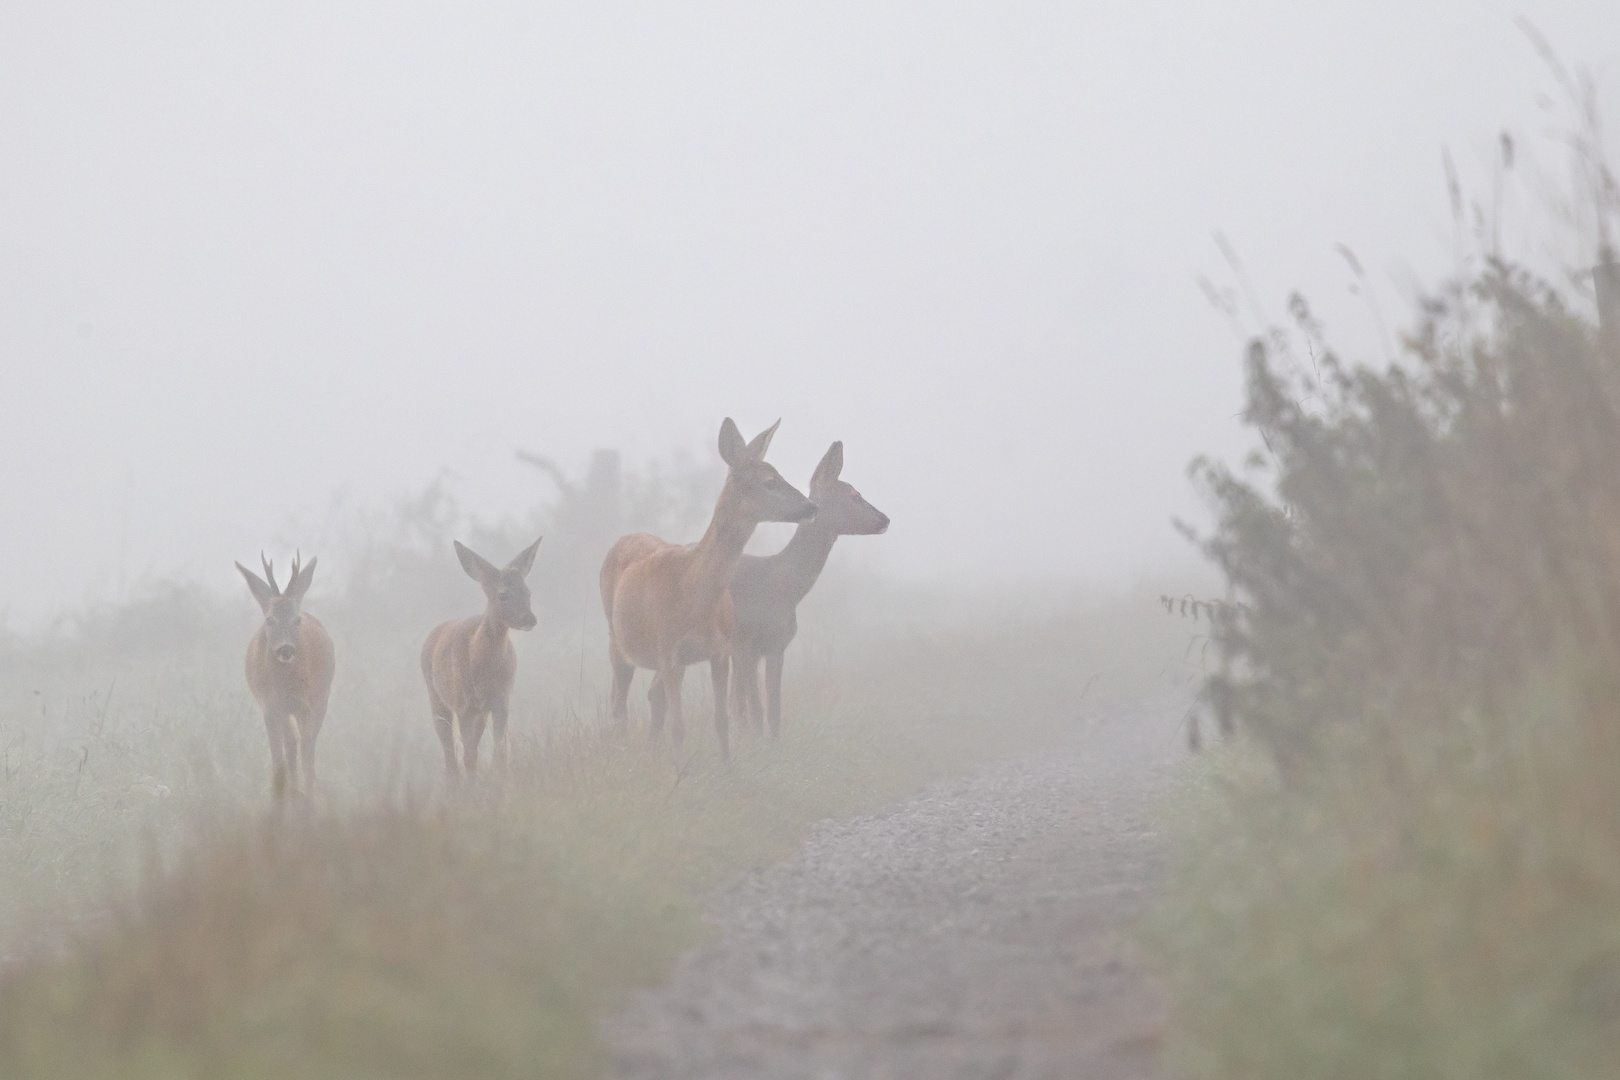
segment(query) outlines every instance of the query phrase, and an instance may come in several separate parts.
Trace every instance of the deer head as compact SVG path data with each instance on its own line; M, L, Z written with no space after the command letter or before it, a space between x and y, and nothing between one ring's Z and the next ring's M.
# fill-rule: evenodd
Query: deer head
M842 441L834 441L813 473L809 486L810 497L818 508L815 517L816 527L826 529L835 535L873 535L885 533L890 523L889 517L873 506L850 484L839 479L844 461Z
M746 444L733 420L729 417L724 420L719 435L719 451L729 470L726 486L734 497L737 514L749 528L762 522L797 522L807 520L816 514L818 506L786 481L775 468L762 460L781 420L779 420Z
M269 651L278 662L290 663L297 654L302 621L301 602L312 582L317 558L301 568L299 558L295 555L286 591L282 592L276 583L272 563L261 554L261 562L265 575L263 579L239 563L235 563L265 615L264 630Z
M532 567L541 539L537 539L534 543L514 557L506 567L500 569L458 541L453 542L456 552L465 572L478 583L484 592L491 612L509 628L526 631L533 628L538 622L530 607L531 595L525 579Z

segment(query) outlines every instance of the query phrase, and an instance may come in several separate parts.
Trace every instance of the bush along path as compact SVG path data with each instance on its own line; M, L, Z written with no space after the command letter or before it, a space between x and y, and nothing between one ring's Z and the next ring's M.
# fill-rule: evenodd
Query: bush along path
M1053 747L933 788L888 813L816 826L795 859L751 873L719 897L710 912L717 936L684 957L667 985L639 995L603 1025L621 1080L907 1077L948 1078L1155 1077L1166 1005L1132 945L1134 924L1153 902L1163 867L1158 811L1180 755L1179 724L1187 703L1167 697L1086 717Z

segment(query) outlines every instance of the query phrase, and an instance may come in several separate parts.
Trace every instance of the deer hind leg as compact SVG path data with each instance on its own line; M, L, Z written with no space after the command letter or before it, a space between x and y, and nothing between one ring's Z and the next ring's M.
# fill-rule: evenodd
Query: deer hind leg
M710 664L714 703L714 723L720 747L722 760L729 760L729 724L727 694L731 661L729 656L721 654L711 659Z
M613 684L611 702L611 713L621 732L628 732L628 696L635 670L634 665L624 658L610 639L609 646L609 657L613 675Z
M661 733L664 725L666 713L666 701L663 681L660 675L655 673L649 686L648 697L651 717L649 737L656 740Z
M661 684L664 710L670 721L672 740L674 746L678 751L684 743L684 718L682 700L682 686L684 678L684 665L677 662L660 670L657 681Z
M477 767L479 745L486 725L486 712L479 708L467 716L461 716L461 732L464 752L463 756L465 773L470 777L475 774Z
M773 738L779 737L781 717L781 683L784 655L783 651L775 651L765 656L767 706L770 730Z

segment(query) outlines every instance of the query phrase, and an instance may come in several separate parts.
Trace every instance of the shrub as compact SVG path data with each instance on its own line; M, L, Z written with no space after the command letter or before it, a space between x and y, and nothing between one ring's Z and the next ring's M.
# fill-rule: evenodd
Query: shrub
M1290 304L1313 361L1295 364L1281 334L1250 347L1246 419L1264 438L1261 476L1203 462L1196 470L1218 514L1204 550L1226 575L1233 595L1214 609L1212 634L1221 662L1205 691L1223 726L1243 736L1200 764L1179 809L1171 894L1155 930L1177 998L1172 1045L1192 1073L1226 1077L1606 1077L1620 1056L1620 753L1620 361L1547 285L1496 262L1426 306L1404 362L1382 371L1346 366L1328 349L1302 300Z

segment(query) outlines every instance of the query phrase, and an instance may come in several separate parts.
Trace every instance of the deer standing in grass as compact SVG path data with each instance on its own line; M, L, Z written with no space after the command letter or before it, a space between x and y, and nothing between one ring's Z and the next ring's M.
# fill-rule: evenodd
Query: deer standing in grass
M436 729L444 751L447 776L455 780L461 773L455 750L456 727L459 723L465 773L470 776L476 772L478 748L488 718L492 723L493 758L497 770L509 764L508 716L510 695L516 673L516 654L508 633L512 629L527 631L537 625L525 579L533 565L540 538L500 569L458 541L453 544L464 571L483 589L487 602L484 614L441 624L428 634L420 658Z
M745 546L759 522L801 522L816 514L816 505L788 483L763 459L780 420L746 444L732 419L724 419L717 445L729 472L706 533L697 543L682 546L645 534L630 534L615 542L604 560L600 577L602 601L609 628L609 651L613 674L612 714L622 728L628 726L628 692L637 667L655 672L649 692L652 737L657 738L668 715L677 749L685 738L681 693L686 665L709 661L714 692L715 726L723 759L729 755L727 699L733 613L728 585Z
M245 661L247 683L263 714L270 743L273 770L272 791L275 797L312 792L315 781L314 753L316 741L325 716L335 669L335 650L330 636L315 617L301 613L301 601L311 585L317 559L302 567L295 556L285 593L276 584L272 563L261 555L264 579L236 563L266 618L249 644Z
M734 613L732 665L732 707L748 725L758 730L767 713L771 736L779 736L781 713L781 680L785 650L797 633L796 607L814 586L839 535L873 535L885 533L891 520L865 500L856 488L840 479L844 456L842 442L833 442L809 481L809 496L818 508L814 517L799 524L785 548L771 556L743 555L732 577L730 589ZM757 672L762 658L765 665L765 698L762 706Z

